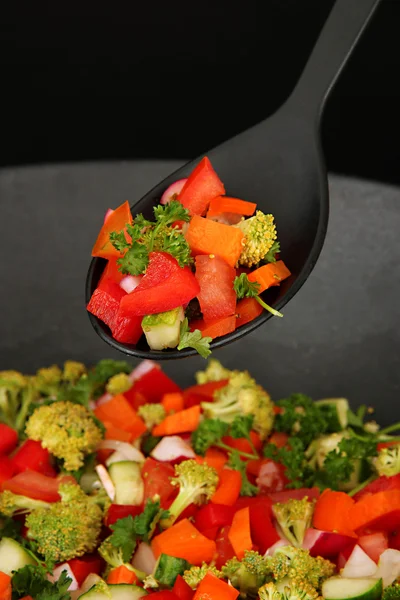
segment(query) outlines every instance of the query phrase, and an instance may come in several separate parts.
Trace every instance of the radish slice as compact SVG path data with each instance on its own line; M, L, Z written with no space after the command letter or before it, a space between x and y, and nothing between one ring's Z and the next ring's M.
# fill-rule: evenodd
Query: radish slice
M113 398L112 394L108 393L105 393L96 401L95 406L101 406L101 405L106 403Z
M104 488L111 501L114 501L115 497L115 487L107 471L103 465L96 465L95 469Z
M66 571L67 576L72 579L72 580L67 590L73 591L79 589L78 583L71 568L68 563L64 563L54 568L52 575L49 575L48 578L52 583L58 581L63 571Z
M153 458L162 462L174 460L181 457L188 458L195 458L196 454L188 443L178 436L166 436L158 443L152 451L151 455Z
M128 443L117 440L102 440L98 446L98 449L108 449L112 450L117 451L123 456L123 460L126 460L136 462L144 462L145 458L143 454L139 450Z
M129 375L129 380L133 383L138 380L153 369L156 368L161 369L159 364L149 360L144 360L134 369L132 371Z
M377 570L376 563L362 550L360 546L356 545L353 550L341 573L341 577L356 578L369 577L374 575Z
M375 572L374 577L378 578L382 578L383 582L383 587L385 588L392 584L396 579L400 577L400 551L393 549L386 549L381 555L379 560L378 567Z
M286 539L282 538L273 544L270 548L268 548L264 555L265 556L272 556L278 548L286 546L290 546L290 544Z
M331 532L327 532L311 528L309 528L306 532L303 542L302 547L309 550L311 556L315 557L320 556L324 558L330 558L335 557L346 548L352 544L355 545L355 540L349 536Z
M188 179L184 178L176 181L167 188L163 194L161 198L160 203L164 205L168 203L172 200L176 200L178 196L185 184Z
M122 279L119 285L125 292L129 294L130 293L138 286L142 278L142 276L134 276L128 275Z
M131 562L132 566L136 569L142 571L147 574L153 573L156 563L156 559L150 546L143 542L140 543L136 552L135 553Z
M109 208L106 212L105 215L104 219L104 223L106 222L108 218L114 211L114 210Z

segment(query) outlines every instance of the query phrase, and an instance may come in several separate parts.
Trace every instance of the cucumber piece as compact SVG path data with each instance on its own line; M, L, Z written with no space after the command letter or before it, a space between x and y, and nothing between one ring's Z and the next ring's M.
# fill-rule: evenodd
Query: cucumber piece
M151 315L146 315L142 320L142 328L145 334L148 345L153 350L162 350L168 348L176 348L179 342L180 336L180 325L184 318L184 312L182 306L165 312Z
M322 586L322 591L323 597L327 600L378 600L381 598L383 591L382 579L364 578L354 578L332 577L324 582Z
M173 586L178 575L183 575L184 571L190 568L191 565L185 559L179 558L164 554L161 554L156 566L154 577L158 583L164 586L171 587Z
M111 596L111 600L137 600L147 595L147 591L140 587L133 584L112 584L108 585Z
M139 464L132 461L121 461L113 463L109 466L109 475L115 487L115 497L114 501L116 504L127 505L139 505L143 502L144 486L141 474L141 470Z
M16 571L27 565L34 565L38 563L20 544L11 538L3 537L0 541L0 570L6 574L11 575L12 571Z
M94 586L93 587L79 597L79 600L110 600L110 595L105 592L101 591Z
M329 422L329 431L334 432L338 432L345 429L348 425L348 418L349 404L347 399L343 398L332 398L328 399L322 399L315 402L317 404Z

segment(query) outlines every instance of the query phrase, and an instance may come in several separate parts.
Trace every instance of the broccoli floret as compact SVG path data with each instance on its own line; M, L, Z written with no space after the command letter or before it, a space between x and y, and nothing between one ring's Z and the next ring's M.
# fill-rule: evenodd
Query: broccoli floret
M26 525L28 529L28 538L36 541L38 553L45 557L46 562L63 562L92 551L96 548L102 525L103 511L90 497L86 495L78 485L72 484L61 484L59 490L61 501L50 504L46 507L34 509L26 518Z
M51 397L56 397L62 384L63 374L60 368L56 365L52 365L52 366L44 368L39 369L36 374L36 386L38 391L42 394Z
M292 546L285 546L277 549L272 557L267 558L268 564L274 579L278 582L286 578L291 581L300 585L307 583L319 591L324 580L333 575L336 566L329 561L320 557L311 557L309 551L301 548L296 548Z
M104 540L98 548L98 552L110 568L116 568L122 566L135 573L139 580L144 580L147 574L143 572L136 569L128 562L124 560L123 552L122 547L118 548L112 544L111 540L111 536L110 536Z
M396 582L389 586L383 591L382 600L398 600L400 597L400 581Z
M184 572L183 578L188 585L194 590L196 589L202 580L206 575L209 572L219 578L223 576L221 572L214 566L203 563L201 567L197 566L193 566L189 569Z
M274 583L271 582L262 587L259 591L259 600L317 600L322 598L314 588L306 582L298 583L292 581L288 581L282 586L278 586Z
M235 417L245 414L254 416L253 429L260 434L261 439L265 439L272 430L274 419L273 404L269 395L262 387L257 384L247 371L234 373L231 377L228 384L214 393L215 402L203 402L201 405L207 418L219 419L227 423L232 423Z
M214 359L210 359L205 370L196 372L196 376L195 374L197 384L202 384L210 382L219 381L230 378L230 377L234 371L231 371L222 366L222 365L218 360Z
M157 589L159 586L158 582L156 580L152 574L149 574L143 581L143 585L144 589L151 589L149 590Z
M300 500L295 499L291 499L285 503L275 503L272 507L273 512L284 535L287 540L296 547L300 547L303 542L306 530L310 527L315 505L315 501L308 501L307 496Z
M277 238L276 228L273 215L269 214L265 214L259 209L254 216L250 218L242 220L234 226L240 229L245 236L244 245L243 249L238 261L238 265L249 267L256 265L265 257Z
M69 360L64 363L64 368L62 377L64 381L71 383L75 383L82 375L86 373L86 368L84 364L80 362L74 361Z
M321 436L312 441L308 448L307 447L306 455L312 468L317 468L321 470L324 468L324 463L326 458L329 453L334 451L339 454L339 443L345 438L349 438L350 434L346 431L330 434Z
M121 372L112 376L108 381L106 385L106 391L113 395L122 394L127 391L132 387L132 383L129 377L126 373Z
M386 476L388 477L396 475L400 472L400 446L396 445L397 446L383 448L379 451L378 455L373 461L374 466L379 476Z
M31 439L41 442L42 446L55 456L63 460L65 470L72 471L77 470L83 466L85 456L95 451L102 438L102 432L95 422L89 410L82 405L67 401L59 401L36 408L26 424L26 435Z
M0 513L8 518L18 514L29 512L37 508L45 508L49 506L47 502L12 493L11 491L5 490L0 495Z
M222 573L240 593L244 598L248 595L252 596L256 595L259 588L267 582L271 580L271 573L267 562L265 558L255 551L246 551L241 562L235 557L229 560L222 568Z
M143 419L148 430L152 430L152 428L162 422L166 416L166 412L162 404L152 403L154 404L147 404L143 405L138 408L138 415Z
M38 399L38 393L35 387L35 378L27 377L16 371L0 371L0 421L17 430L20 435L23 432L26 420L31 404Z
M199 505L208 501L215 492L219 479L216 470L212 467L206 464L199 464L194 460L190 459L182 462L175 466L175 472L177 476L171 480L172 485L179 487L179 493L169 508L169 517L161 520L162 527L166 528L172 525L176 519L190 504L194 503Z

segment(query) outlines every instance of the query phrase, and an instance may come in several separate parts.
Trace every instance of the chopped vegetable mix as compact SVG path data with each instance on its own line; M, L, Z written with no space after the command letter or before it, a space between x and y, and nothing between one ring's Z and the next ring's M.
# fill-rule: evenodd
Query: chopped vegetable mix
M259 295L290 277L291 273L283 261L277 259L280 249L273 215L258 210L255 203L225 195L225 189L208 158L204 157L188 177L171 184L153 210L153 218L149 219L140 214L132 217L127 201L114 210L108 210L91 255L107 260L99 282L88 303L87 310L107 326L113 338L122 344L135 345L143 338L151 350L165 351L170 348L192 348L205 358L211 353L210 346L212 340L229 334L258 317L266 310L278 317L284 316L265 302Z

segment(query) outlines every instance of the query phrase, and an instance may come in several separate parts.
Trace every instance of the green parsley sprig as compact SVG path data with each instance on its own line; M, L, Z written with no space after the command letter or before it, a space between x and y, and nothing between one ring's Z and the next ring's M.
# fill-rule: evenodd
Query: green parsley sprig
M247 273L243 273L235 278L233 287L238 299L249 298L255 298L258 303L266 310L275 316L283 317L283 314L264 302L259 296L259 291L260 285L256 282L251 282L248 278Z
M195 349L203 358L207 358L211 353L210 344L213 338L206 336L203 337L201 331L197 329L191 332L189 327L188 318L185 318L182 322L180 326L180 340L177 349L180 350L190 347Z

